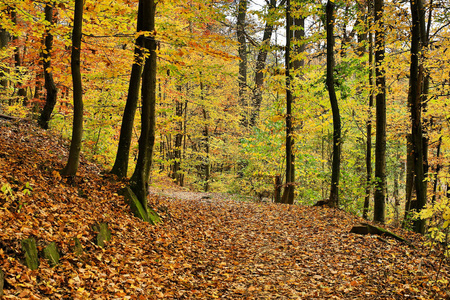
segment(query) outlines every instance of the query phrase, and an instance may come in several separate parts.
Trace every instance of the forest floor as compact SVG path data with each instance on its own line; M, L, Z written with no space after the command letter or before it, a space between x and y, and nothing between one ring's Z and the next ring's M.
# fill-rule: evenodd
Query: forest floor
M123 198L116 191L125 184L103 175L100 167L82 159L78 176L74 178L61 177L58 172L63 166L68 152L67 144L51 134L26 123L0 121L0 252L0 268L5 274L4 299L303 299L449 299L450 265L441 263L441 254L424 244L425 238L399 229L391 229L412 242L412 247L391 238L349 233L350 229L362 220L343 211L318 207L294 206L238 201L219 195L189 194L185 191L157 189L151 195L149 204L160 211L164 223L154 226L144 223L131 215ZM51 268L45 259L41 259L39 268L33 271L24 266L20 240L33 236L37 241L39 251L47 242L55 241L61 253L60 263ZM96 246L93 226L99 222L107 222L112 231L112 240L103 248ZM74 254L71 247L74 237L80 238L84 252L80 255Z

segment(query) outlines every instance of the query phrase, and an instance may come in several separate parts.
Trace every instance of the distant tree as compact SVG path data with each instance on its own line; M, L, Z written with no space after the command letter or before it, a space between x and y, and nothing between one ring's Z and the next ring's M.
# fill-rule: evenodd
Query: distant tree
M374 204L374 221L384 223L385 219L386 176L386 94L385 74L383 64L385 53L385 34L383 20L384 6L383 8L384 0L375 0L374 5L374 19L376 27L375 34L375 86L377 87L376 98L376 133L375 156L375 181Z
M424 76L423 65L419 60L421 53L425 50L421 47L426 46L425 37L421 41L421 36L425 36L425 31L424 10L422 0L410 0L412 20L411 37L411 57L409 91L409 103L411 114L412 131L411 136L412 147L414 158L414 178L416 193L416 209L420 210L426 206L426 186L424 166L424 148L422 126L422 114L421 116L423 102L421 101L424 93ZM417 219L414 223L414 232L425 234L425 219Z
M295 185L295 169L293 149L294 143L292 117L292 106L293 102L292 85L291 87L292 79L291 70L292 66L291 59L291 42L293 34L292 27L291 7L290 0L286 0L286 41L285 62L286 70L285 74L286 78L286 150L286 182L281 201L283 203L292 204L294 203Z
M77 171L79 163L79 159L81 148L81 144L83 132L83 116L82 81L80 67L81 39L82 35L83 9L84 0L75 0L75 6L72 39L71 67L73 86L73 100L74 110L72 136L68 160L66 166L61 172L64 175L75 176Z
M14 56L15 66L17 70L19 70L23 63L19 45L18 46L19 40L19 36L17 35L12 35L12 43L15 44L14 52ZM17 95L19 98L19 100L23 101L23 106L27 105L28 101L27 97L27 93L26 89L23 85L22 79L17 82ZM18 24L17 11L14 7L10 9L12 23L13 22L16 26Z
M175 101L175 115L177 118L177 131L175 135L174 147L170 152L170 158L173 162L171 168L170 176L178 185L183 186L184 182L184 175L181 170L182 158L183 139L185 138L184 130L186 123L183 119L183 115L187 112L185 112L187 103L182 97L182 85L177 85L177 89L180 96ZM202 91L202 83L200 83L200 88Z
M368 37L368 42L369 50L368 48L369 59L368 63L369 67L369 71L368 82L370 89L369 100L368 106L369 114L366 126L366 161L365 159L366 167L366 187L364 204L363 209L363 218L368 220L368 216L370 201L372 186L372 172L373 174L372 165L372 110L374 102L374 94L373 89L374 85L373 78L373 34L370 30ZM372 24L373 5L372 1L368 1L368 27L370 28Z
M266 21L262 41L258 53L256 63L255 75L253 92L252 97L252 112L250 118L249 125L253 127L255 125L260 112L262 100L262 89L264 81L264 70L266 65L266 61L269 50L270 43L274 28L274 24L275 12L278 7L283 6L286 2L286 0L281 0L277 6L277 0L267 0L268 8L268 13L266 17Z
M44 51L42 52L45 86L46 91L47 91L45 104L43 108L38 122L40 126L44 129L48 129L50 118L57 100L57 89L54 81L53 76L51 69L51 54L53 43L53 36L51 32L54 22L54 16L53 12L54 8L54 4L47 3L44 9L45 15L46 26L44 41Z
M327 62L326 83L331 105L333 118L333 129L332 166L331 187L329 200L327 204L333 207L338 207L339 203L339 183L341 156L341 121L337 98L335 90L334 69L335 64L334 53L334 25L335 19L334 15L335 7L334 1L328 0L326 8L326 20L327 42Z
M10 35L8 31L4 28L0 26L0 50L3 50L7 48L10 41ZM0 82L1 88L5 90L7 87L9 83L6 77L7 72L6 68L0 68ZM9 9L9 8L5 10L6 13ZM3 92L3 91L4 90L0 91Z
M246 97L247 83L247 48L245 32L245 24L247 8L248 5L247 0L240 0L238 4L237 15L237 26L236 30L237 40L239 44L238 47L238 52L240 60L239 63L239 73L238 77L239 83L239 99L241 107L246 111L248 105ZM241 119L241 123L245 128L248 124L248 119L245 111L243 112Z
M210 160L210 132L208 124L208 113L205 107L203 106L201 107L203 119L205 123L204 128L202 132L203 137L201 143L205 150L205 157L202 161L201 165L201 169L203 169L204 177L203 182L204 180L204 192L208 192L210 188L211 165ZM204 103L205 88L201 76L200 78L200 98L202 103Z

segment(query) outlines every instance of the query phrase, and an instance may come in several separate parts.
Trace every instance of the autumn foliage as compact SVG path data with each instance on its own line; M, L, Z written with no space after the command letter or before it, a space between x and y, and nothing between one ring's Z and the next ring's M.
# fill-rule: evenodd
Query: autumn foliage
M154 227L131 216L123 198L115 192L123 184L103 175L100 167L82 158L79 177L61 177L57 171L62 166L67 154L67 147L62 140L49 137L49 133L30 124L0 121L0 181L2 186L9 185L8 192L0 192L0 269L5 272L4 299L58 299L62 298L83 299L306 299L442 299L448 297L449 266L441 263L440 253L425 247L420 236L402 231L396 232L413 242L413 247L387 237L349 234L351 227L362 220L340 210L326 208L269 204L237 201L221 194L210 194L202 199L202 194L177 192L178 198L169 198L152 194L149 203L161 213L164 223ZM24 265L20 241L29 237L35 237L40 251L45 243L55 241L61 254L60 263L53 267L41 257L39 269L32 271ZM108 222L113 237L103 249L95 245L95 234L93 227L100 222ZM79 237L84 251L78 255L73 250L73 237Z
M69 298L90 299L155 298L228 299L295 298L420 299L449 298L450 184L449 180L450 28L448 21L449 4L444 0L392 1L330 1L312 1L276 0L256 1L176 0L58 1L0 0L0 270L5 273L5 298ZM120 161L120 177L128 177L141 167L139 187L133 190L145 212L149 184L153 189L147 205L161 215L163 223L153 227L131 216L130 207L119 193L123 187L134 184L137 178L121 179L109 174L117 153L119 136L126 126L128 147ZM40 253L51 242L56 242L62 260L53 268L41 257L39 270L32 271L24 267L21 243L26 238L35 238ZM361 221L359 215L385 223L396 233L411 241L413 247L384 236L356 236L348 231ZM79 164L64 176L62 170L68 155L70 133L76 128L78 143L72 145ZM102 247L95 245L98 224L112 229L112 240ZM288 191L290 206L265 203L284 188ZM80 46L74 44L75 3L83 7L83 16L78 15ZM71 55L78 52L81 77L77 70L77 88L72 82ZM125 126L121 121L128 98L136 100L127 119L135 120ZM73 96L83 101L83 111L74 114ZM152 26L136 26L138 15ZM309 206L332 203L333 209ZM44 132L33 125L38 122L50 130ZM420 237L400 228L426 234ZM44 104L50 108L44 119Z

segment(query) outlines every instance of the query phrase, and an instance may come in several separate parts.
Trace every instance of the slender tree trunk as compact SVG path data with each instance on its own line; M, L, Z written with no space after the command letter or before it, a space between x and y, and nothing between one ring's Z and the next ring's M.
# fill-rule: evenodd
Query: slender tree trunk
M334 15L335 7L335 3L329 0L327 3L326 10L327 50L327 66L326 83L329 95L333 118L333 147L332 170L330 196L328 205L335 207L339 207L339 188L340 166L341 144L341 123L337 97L336 96L334 84L334 68L335 64L334 55L334 25L335 19Z
M410 214L409 216L411 210L416 209L416 201L413 197L414 191L414 150L412 142L412 138L411 134L407 134L406 139L406 170L405 196L405 204L404 225L410 222Z
M239 43L238 50L240 60L239 63L239 74L238 78L239 84L239 102L243 111L241 118L241 125L245 127L248 126L248 118L247 114L248 102L246 93L247 87L247 49L245 33L245 23L248 1L249 0L240 0L238 6L237 25L237 29L236 31L238 43Z
M439 160L440 160L441 151L442 139L442 134L439 138L437 147L436 154L437 164L435 168L435 178L433 184L433 188L432 203L435 203L437 198L437 188L439 180L438 181L438 176L442 166Z
M183 143L182 160L185 160L186 158L186 154L187 144L186 139L187 141L187 130L188 120L187 113L188 105L188 101L186 100L184 104L184 110L183 108L184 113L183 118L183 125L184 123L183 130ZM181 186L184 186L185 173L184 175L184 172L181 176Z
M393 174L394 178L393 196L394 200L394 213L395 211L394 218L394 222L395 226L399 226L399 210L400 206L399 189L399 180L401 172L400 172L402 165L401 167L401 163L399 166L394 168ZM395 155L396 161L400 161L400 154L397 149L396 157Z
M184 104L181 98L182 92L182 87L178 86L177 88L180 95L180 99L176 101L175 105L175 109L178 128L177 127L177 132L175 136L175 142L173 152L173 162L171 178L175 180L176 184L182 186L181 162L182 147L183 135L183 108Z
M156 40L154 35L145 37L144 44L145 51L148 51L148 57L145 62L142 77L142 88L141 95L142 105L141 128L141 134L139 140L139 152L135 170L130 182L130 186L133 191L139 200L144 210L148 212L147 204L148 184L152 162L152 158L155 135L155 116L156 94ZM154 0L139 0L139 6L142 6L143 26L142 30L155 33L155 4Z
M13 35L12 40L15 45L14 54L15 66L18 71L22 65L22 59L20 53L20 49L18 43L19 38L18 37ZM23 105L26 106L28 102L26 89L23 87L23 83L21 80L17 83L19 100L23 100ZM15 9L13 9L15 8L11 9L11 18L13 23L17 25L17 13Z
M0 27L0 50L2 50L2 51L7 48L10 40L10 36L9 34L4 28ZM7 74L8 70L4 68L0 69L0 86L1 88L0 93L2 93L7 90L5 89L7 88L9 83L7 79L5 78Z
M286 42L285 63L286 69L285 73L286 79L286 183L282 197L282 203L290 204L294 204L295 180L295 170L293 149L294 145L292 117L292 111L293 97L291 87L292 78L291 71L292 66L291 59L291 41L293 36L292 27L293 21L291 15L291 9L290 0L286 0Z
M370 29L368 22L372 22L372 18L368 18L367 16L371 16L373 11L372 6L372 2L368 0L367 5L365 0L357 0L356 2L358 12L357 15L357 20L355 25L357 33L358 42L357 51L358 56L363 56L367 49L365 44L363 43L367 41L368 36L367 31L369 27Z
M366 133L367 137L366 144L366 181L365 198L363 210L363 218L368 220L368 215L370 203L371 194L372 186L372 116L372 111L374 100L374 93L373 70L373 34L371 30L369 34L369 85L370 89L368 111L368 118L366 128ZM372 2L369 0L368 15L372 16L373 12ZM368 29L372 27L372 18L368 17L369 23Z
M295 188L295 184L296 180L295 175L295 156L293 152L294 144L294 131L292 110L292 106L295 101L291 85L294 77L292 71L301 78L298 73L298 71L304 64L304 59L295 59L291 61L291 48L296 55L305 51L304 37L305 35L304 27L305 23L305 18L299 15L298 10L294 19L291 12L295 9L299 10L298 1L292 5L290 1L286 1L286 34L287 38L286 43L285 63L286 69L286 149L286 184L281 198L276 186L280 184L276 182L275 202L280 202L288 204L294 204ZM296 43L291 47L292 41ZM277 180L280 180L277 175Z
M35 83L34 92L32 98L42 100L40 99L45 100L42 92L43 90L43 83L45 86L44 80L45 80L43 64L43 61L39 61L37 65L41 65L42 67L42 72L37 71L35 77ZM33 112L37 112L37 111L41 110L38 103L35 102L33 106ZM43 53L41 53L39 57L43 58ZM43 41L43 44L45 48L45 41ZM39 119L38 122L39 124Z
M45 19L49 25L46 25L46 32L44 40L44 47L45 51L42 52L45 86L46 92L46 99L45 104L41 112L40 117L38 122L40 126L44 129L48 129L49 125L50 118L57 100L57 89L53 78L53 74L51 70L51 54L53 43L53 36L50 31L54 24L54 17L53 12L54 8L54 4L46 4L44 9L45 13Z
M426 203L426 186L424 168L424 158L422 128L421 103L423 70L419 64L419 57L421 50L420 44L421 40L421 25L420 18L422 2L421 0L411 0L412 25L411 42L411 55L410 78L410 96L409 94L412 128L412 141L414 157L415 189L416 189L417 205L417 210L422 209ZM414 223L414 231L423 234L425 231L425 220L421 219L417 219Z
M83 11L83 0L75 0L74 22L73 26L72 39L71 68L73 84L73 100L74 110L72 134L72 139L71 141L69 155L67 163L65 167L61 172L64 175L75 176L78 169L83 130L83 115L82 82L80 66L81 41L82 33Z
M252 101L252 112L250 117L249 126L253 127L256 123L256 121L259 116L260 108L262 101L262 89L264 81L264 75L263 71L265 67L268 50L274 27L273 22L270 18L271 13L276 7L276 0L270 0L268 20L266 22L261 45L258 53L256 62L255 79L255 86L253 90Z
M208 116L205 108L202 108L203 117L205 122L203 133L204 138L203 136L206 157L206 161L204 163L204 192L208 192L210 188L211 165L210 162L210 145L209 138L210 140L209 132L209 128L207 124Z
M202 143L205 149L205 155L206 157L204 161L202 160L201 168L204 173L204 191L207 192L209 191L210 185L211 166L210 161L210 140L209 142L210 136L208 122L208 117L207 112L204 106L202 108L203 119L204 119L203 139ZM201 101L203 104L205 100L204 95L204 85L202 79L200 82L200 95Z
M129 158L135 115L137 107L139 94L139 89L141 81L141 76L144 60L142 48L144 47L144 35L140 35L136 40L134 54L134 62L133 62L128 90L128 94L123 116L119 140L118 148L114 164L111 173L116 175L120 178L125 178L127 174ZM142 5L139 5L137 23L137 32L145 31L143 23L145 16Z
M293 17L293 24L295 28L293 31L293 35L295 43L293 48L295 55L301 54L306 50L305 39L305 29L304 31L305 23L305 19L302 15L297 12L295 17ZM303 67L305 63L304 59L294 59L292 64L294 71L298 71L302 67ZM301 8L299 6L300 1L297 0L296 10L300 10ZM301 75L300 78L301 80Z
M374 5L375 23L377 27L375 34L375 81L377 89L376 100L376 134L375 157L375 177L374 208L374 221L384 223L385 219L386 178L386 118L385 73L383 69L383 64L385 52L385 37L383 20L382 19L384 10L383 5L384 0L375 0Z

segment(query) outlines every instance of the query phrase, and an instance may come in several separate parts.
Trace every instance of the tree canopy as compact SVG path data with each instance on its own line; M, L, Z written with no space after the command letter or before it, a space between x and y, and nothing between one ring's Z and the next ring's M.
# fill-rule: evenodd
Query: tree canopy
M271 0L257 4L244 1L155 1L154 26L137 26L139 1L84 1L80 47L75 44L75 1L0 1L0 84L0 114L39 119L41 124L68 139L73 128L82 128L81 153L111 169L116 157L121 129L128 123L126 148L117 175L130 177L135 166L146 168L144 181L171 178L176 184L198 190L234 193L251 197L263 197L279 193L282 187L295 186L293 202L302 204L333 203L352 213L383 222L408 225L417 210L426 215L441 215L438 209L424 210L427 206L444 202L448 199L450 66L449 4L445 1L413 1L410 6L392 1L329 1L328 17L325 2ZM134 90L133 98L143 100L134 105L131 121L121 123L125 106L131 94L131 80L143 88ZM82 86L72 84L74 68L70 62L75 50L80 52L80 70ZM72 102L82 92L84 108L81 116ZM138 157L145 149L152 154L144 167ZM442 217L439 231L448 229L448 217ZM424 232L424 222L414 224L415 231ZM149 126L145 121L149 115L156 116ZM142 133L155 129L151 136ZM147 109L146 101L155 106ZM155 73L153 80L145 76ZM145 145L138 145L139 136Z

